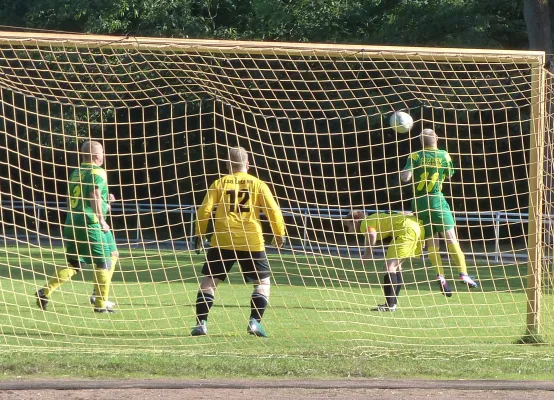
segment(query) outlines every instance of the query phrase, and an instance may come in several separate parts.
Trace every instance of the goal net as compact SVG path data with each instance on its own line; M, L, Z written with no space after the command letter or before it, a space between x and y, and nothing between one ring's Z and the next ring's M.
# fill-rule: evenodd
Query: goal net
M523 52L268 43L4 33L0 37L0 180L2 240L0 250L0 347L39 350L60 348L122 352L167 350L208 354L316 356L326 354L380 354L401 349L455 352L478 346L481 355L501 349L515 353L514 343L523 338L551 340L552 332L552 128L546 99L551 97L552 82L541 52ZM267 246L272 285L269 305L262 322L270 338L260 345L247 332L252 285L244 282L237 265L216 292L205 338L189 336L195 323L195 305L205 254L192 251L195 213L211 183L225 173L228 149L242 145L250 153L251 173L268 184L284 214L288 242L282 250ZM345 233L343 219L353 208L367 212L411 210L412 185L400 183L399 175L410 153L421 149L420 131L432 127L439 134L439 147L449 152L456 172L441 188L456 217L456 229L469 271L480 287L471 289L462 283L444 242L439 249L453 297L443 296L427 254L405 261L397 311L389 314L372 310L384 301L383 274L388 241L378 243L372 260L362 260L364 236ZM94 314L90 301L94 278L93 265L88 265L51 295L45 312L37 307L35 293L66 264L63 243L69 174L79 165L79 147L90 138L102 142L110 192L116 197L109 219L120 256L112 278L109 300L115 303L116 314ZM415 121L411 132L395 133L387 123L392 112L407 111ZM261 218L268 246L273 238L267 219Z

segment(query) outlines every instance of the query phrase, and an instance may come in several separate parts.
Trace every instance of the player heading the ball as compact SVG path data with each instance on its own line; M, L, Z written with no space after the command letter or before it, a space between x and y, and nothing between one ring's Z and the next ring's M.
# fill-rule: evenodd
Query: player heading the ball
M449 298L453 295L444 276L444 271L439 250L439 236L443 236L446 242L449 254L459 268L460 280L472 288L478 288L477 284L472 278L468 276L466 262L464 254L460 247L455 230L455 220L449 205L442 192L442 187L444 180L450 178L454 173L453 163L448 152L437 147L439 138L433 129L424 129L421 134L421 138L423 149L410 154L400 176L402 182L412 181L414 197L412 201L412 210L424 224L426 245L430 261L436 270L438 284L443 294Z

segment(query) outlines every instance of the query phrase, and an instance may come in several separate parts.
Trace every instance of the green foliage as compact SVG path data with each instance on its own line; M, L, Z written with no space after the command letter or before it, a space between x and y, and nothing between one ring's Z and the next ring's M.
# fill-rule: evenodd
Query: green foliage
M78 32L143 36L268 40L310 42L330 42L396 45L483 47L491 48L526 48L527 40L521 4L512 0L490 0L485 2L478 0L356 0L352 1L332 0L126 0L117 1L99 0L94 1L80 0L12 0L0 5L0 24Z

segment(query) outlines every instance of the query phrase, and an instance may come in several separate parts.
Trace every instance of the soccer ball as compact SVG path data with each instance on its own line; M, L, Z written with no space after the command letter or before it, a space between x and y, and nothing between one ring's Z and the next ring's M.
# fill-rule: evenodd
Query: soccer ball
M412 128L414 123L412 118L407 112L397 111L392 114L390 118L390 126L398 133L406 133Z

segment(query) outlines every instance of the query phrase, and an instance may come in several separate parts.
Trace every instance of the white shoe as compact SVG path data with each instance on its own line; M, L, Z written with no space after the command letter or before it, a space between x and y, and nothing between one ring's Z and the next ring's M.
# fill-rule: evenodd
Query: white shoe
M395 312L397 308L397 305L390 306L387 304L379 304L381 305L377 305L377 307L373 309L373 311L386 312Z
M116 304L116 303L106 300L105 305L106 308L109 309L113 308ZM90 303L94 305L95 303L96 297L95 295L91 295L90 298Z
M460 279L471 288L477 288L478 286L478 285L469 275L465 274L460 274Z

